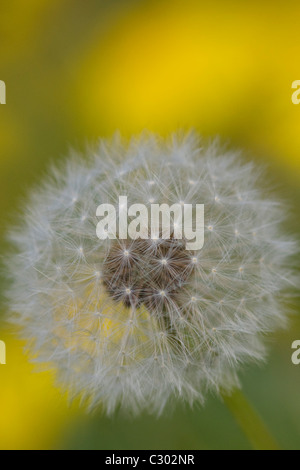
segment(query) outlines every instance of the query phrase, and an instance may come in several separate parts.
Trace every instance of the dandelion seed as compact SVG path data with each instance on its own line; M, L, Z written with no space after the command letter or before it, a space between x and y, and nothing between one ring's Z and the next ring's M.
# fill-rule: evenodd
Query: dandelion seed
M244 363L265 358L263 334L285 325L287 314L280 301L294 280L293 262L296 246L284 233L285 208L265 194L265 180L260 187L256 169L252 163L243 163L234 152L223 152L215 142L207 149L194 133L181 138L175 136L168 142L149 136L134 140L128 145L119 138L101 142L88 159L70 158L63 169L54 170L54 176L32 194L22 222L10 235L16 253L8 256L6 263L11 285L7 293L12 322L21 328L36 361L49 365L56 371L58 380L74 395L82 395L91 408L101 405L111 414L118 406L136 414L142 410L160 413L175 395L191 404L195 401L202 401L207 391L229 390L238 385L237 373ZM101 202L116 205L120 194L127 194L129 204L147 201L154 204L153 189L156 201L172 206L187 199L192 203L204 204L206 221L217 221L218 230L213 237L208 233L214 231L213 223L206 225L208 231L201 253L187 251L183 242L170 234L169 240L159 236L154 239L118 240L97 238L94 224L96 209Z

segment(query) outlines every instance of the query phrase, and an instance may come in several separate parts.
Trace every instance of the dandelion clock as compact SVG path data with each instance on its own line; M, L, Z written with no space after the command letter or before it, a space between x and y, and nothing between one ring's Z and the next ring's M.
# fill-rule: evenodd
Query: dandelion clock
M287 313L281 302L293 280L291 260L295 252L295 244L284 232L285 208L267 194L265 178L253 163L245 163L239 154L221 148L216 140L205 146L196 134L191 134L163 139L148 134L127 143L117 136L109 141L102 140L83 157L72 155L59 167L53 168L43 183L31 194L20 222L9 234L14 248L5 265L11 281L7 294L10 309L9 320L21 330L33 359L56 371L58 381L74 396L80 395L90 408L102 407L109 414L120 408L135 414L144 410L158 414L171 402L181 400L190 404L202 402L207 392L226 393L239 386L237 374L244 364L265 359L265 334L286 325ZM169 208L169 232L158 216L153 228L153 211L162 205ZM194 225L198 209L201 244L193 245L190 234L196 233ZM128 236L131 229L136 236Z

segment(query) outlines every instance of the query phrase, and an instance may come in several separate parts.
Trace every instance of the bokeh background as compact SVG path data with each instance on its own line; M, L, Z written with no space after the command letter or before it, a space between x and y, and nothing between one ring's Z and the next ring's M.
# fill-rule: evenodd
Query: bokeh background
M0 0L0 79L7 83L7 105L0 105L0 209L1 255L5 256L6 245L4 235L29 188L43 176L50 161L63 159L70 146L80 149L100 136L111 136L116 129L127 137L146 129L165 135L177 129L194 128L205 136L218 135L233 146L245 148L248 156L268 165L268 173L281 195L290 201L293 213L289 230L299 234L300 181L300 105L291 104L292 82L300 78L299 46L300 42L300 1L260 0L245 1L157 0ZM7 365L0 365L0 448L8 449L248 449L249 444L223 403L217 398L209 397L205 408L186 409L179 404L172 415L159 418L145 416L132 420L119 416L108 419L99 412L90 416L76 403L70 404L55 385L51 373L35 373L23 352L23 345L4 323L5 308L1 308L0 337L7 345ZM283 449L300 449L300 368L291 364L291 342L300 338L300 323L296 314L288 331L270 337L270 361L263 367L248 367L241 376L244 392L262 416Z

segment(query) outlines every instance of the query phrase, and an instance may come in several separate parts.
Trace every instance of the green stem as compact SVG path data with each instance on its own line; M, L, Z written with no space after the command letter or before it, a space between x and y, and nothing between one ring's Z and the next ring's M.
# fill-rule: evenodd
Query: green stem
M267 428L259 414L257 412L248 401L240 390L235 390L230 396L223 393L223 400L233 415L235 419L255 450L279 450L279 446Z

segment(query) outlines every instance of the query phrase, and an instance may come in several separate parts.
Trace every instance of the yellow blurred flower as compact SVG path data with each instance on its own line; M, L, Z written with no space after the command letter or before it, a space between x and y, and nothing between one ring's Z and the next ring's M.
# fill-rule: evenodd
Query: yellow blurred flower
M66 396L62 396L60 391L53 386L53 379L50 373L43 372L38 374L33 371L34 367L23 353L24 342L11 339L7 331L1 330L1 339L5 340L7 356L5 365L0 365L0 401L1 405L0 412L1 417L0 436L0 446L1 450L16 449L40 449L53 448L59 441L66 427L70 425L76 414L76 406L68 407Z
M292 82L298 78L299 70L296 59L298 53L299 29L296 18L300 11L299 3L293 2L272 2L203 2L188 0L184 2L171 0L159 2L141 2L140 6L128 11L104 36L96 35L82 57L78 56L77 81L71 95L76 96L75 105L80 107L80 126L97 135L100 124L109 135L117 128L128 134L139 132L145 128L165 134L175 129L195 127L204 135L219 134L231 138L254 151L261 151L271 158L277 158L280 165L289 165L291 169L300 171L298 152L300 141L300 108L291 103Z

